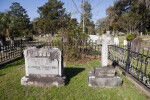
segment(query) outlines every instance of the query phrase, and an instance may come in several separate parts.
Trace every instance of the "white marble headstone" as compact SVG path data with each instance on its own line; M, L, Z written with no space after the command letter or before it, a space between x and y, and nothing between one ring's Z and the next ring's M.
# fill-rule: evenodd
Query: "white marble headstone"
M97 39L98 41L99 36L95 35L89 35L88 42L90 40L94 43L96 43Z
M115 45L119 45L119 41L118 37L115 37L114 39L114 43Z
M57 75L61 76L62 75L61 58L61 53L60 49L56 48L48 49L50 48L43 48L39 49L34 47L30 48L29 48L24 51L25 60L25 64L26 76L36 76L47 77L52 75L57 76Z
M109 35L110 35L110 31L107 31L106 34Z
M108 45L110 44L111 40L111 38L106 35L102 35L102 54L101 52L102 56L101 55L102 58L101 59L102 67L107 66L108 62Z
M127 46L127 40L124 40L123 43L124 46Z

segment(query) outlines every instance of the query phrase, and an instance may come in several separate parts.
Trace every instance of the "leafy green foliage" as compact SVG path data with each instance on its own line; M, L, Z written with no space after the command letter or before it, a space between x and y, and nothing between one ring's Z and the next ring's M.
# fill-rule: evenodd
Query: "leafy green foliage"
M91 13L92 10L91 5L88 1L84 1L83 5L81 5L81 7L82 9L84 5L84 16L85 28L85 32L88 34L94 34L95 32L95 25L93 21L91 21L92 17L92 11ZM81 15L81 18L80 27L83 28L83 24L82 26L83 22L83 15Z
M47 0L49 1L42 6L38 8L38 12L40 15L40 19L39 17L37 22L39 29L40 27L41 32L45 34L47 33L52 34L52 36L57 33L61 26L60 24L62 20L61 17L64 13L65 9L63 7L63 3L61 1L55 0Z
M10 37L10 38L12 42L10 43L14 43L13 40L14 42L14 37L22 36L23 34L24 33L29 30L31 29L29 22L30 22L27 13L26 15L26 11L22 6L21 7L19 3L15 2L14 1L10 7L10 11L4 13L0 13L0 39L1 37L4 41L4 38L9 37Z
M14 28L18 31L14 31L10 32L11 34L11 36L16 36L19 32L19 35L17 35L18 36L22 36L23 34L26 30L30 30L30 23L29 25L30 22L28 17L27 12L19 3L15 2L14 1L10 7L10 11L8 13L12 16L11 21L13 21L14 22L12 26L14 26ZM16 20L13 19L14 17L15 19Z
M141 0L116 0L115 4L113 5L115 6L111 6L105 11L107 11L107 15L108 15L104 23L106 23L100 26L100 27L104 29L102 30L110 30L116 32L114 33L118 33L118 31L129 33L138 32L138 33L143 32L145 35L145 30L146 28L149 32L150 31L150 27L149 29L150 24L149 13L150 15L150 10L148 10L148 8L145 2L144 3L145 0L143 0L143 2L138 2ZM146 2L149 1L147 0L146 0Z
M68 53L66 53L68 57L72 57L81 58L81 54L79 52L80 49L78 48L80 47L86 42L87 36L86 34L81 32L81 28L78 26L77 19L71 19L67 17L66 18L63 22L64 22L63 25L65 27L62 27L62 37L67 40L66 45L67 46L66 51Z
M132 34L128 34L126 37L127 42L128 41L132 41L133 39L133 35Z

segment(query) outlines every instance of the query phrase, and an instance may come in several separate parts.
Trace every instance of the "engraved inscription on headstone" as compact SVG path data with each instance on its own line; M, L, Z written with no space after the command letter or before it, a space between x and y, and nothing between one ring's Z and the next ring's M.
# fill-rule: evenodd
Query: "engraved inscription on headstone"
M26 70L26 76L35 75L46 75L44 76L49 75L60 75L60 77L62 73L61 72L61 52L60 50L55 48L53 49L43 49L31 48L29 49L24 51L25 58Z

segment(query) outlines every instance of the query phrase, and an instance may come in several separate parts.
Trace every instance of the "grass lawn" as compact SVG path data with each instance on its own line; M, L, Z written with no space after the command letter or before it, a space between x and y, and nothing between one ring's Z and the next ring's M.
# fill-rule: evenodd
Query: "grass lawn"
M98 87L92 88L93 87L88 87L88 80L87 76L90 69L87 63L82 63L78 62L68 61L65 69L65 73L67 77L67 79L66 86L58 87L44 88L46 87L29 87L21 86L20 82L22 77L26 74L25 73L24 59L22 59L7 65L3 68L3 66L1 66L0 73L0 100L26 100L26 99L31 100L37 99L38 100L47 100L45 99L54 100L146 100L150 99L150 98L140 90L132 83L128 80L122 75L121 76L123 80L123 87L106 88L102 87ZM100 65L99 61L97 60L91 60L93 61L89 61L89 62L94 69L94 65Z

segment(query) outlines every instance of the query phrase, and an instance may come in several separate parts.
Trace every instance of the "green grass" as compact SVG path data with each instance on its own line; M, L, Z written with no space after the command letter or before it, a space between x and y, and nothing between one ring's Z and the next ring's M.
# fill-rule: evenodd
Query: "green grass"
M88 77L88 71L90 71L90 68L87 63L71 62L68 61L65 69L65 73L67 77L67 79L66 86L58 87L53 87L49 88L43 87L29 87L21 86L20 82L21 78L25 75L24 60L25 59L22 59L17 61L2 67L1 66L0 73L0 99L3 100L27 100L25 99L32 100L36 99L39 100L47 100L45 99L54 100L146 100L150 99L148 96L141 91L132 83L128 80L122 75L121 76L123 80L123 86L121 87L107 88L102 87L98 87L92 88L93 87L88 87L88 80L87 75ZM97 60L93 60L95 61L88 61L91 65L93 69L95 65L100 65L99 61Z
M51 37L46 38L48 37L42 37L36 36L35 35L34 40L39 41L48 41L49 40L58 41L56 40L61 41L62 37L58 37L52 38L53 37L49 38Z

